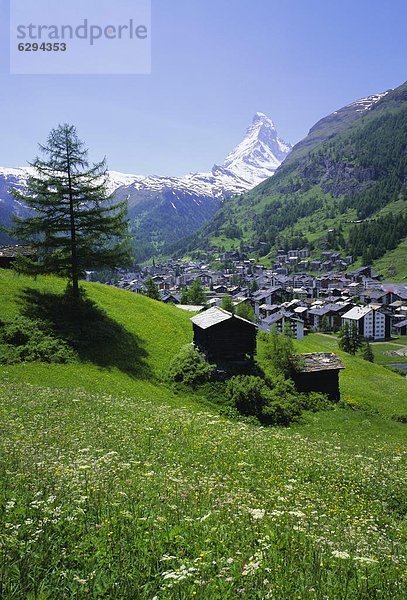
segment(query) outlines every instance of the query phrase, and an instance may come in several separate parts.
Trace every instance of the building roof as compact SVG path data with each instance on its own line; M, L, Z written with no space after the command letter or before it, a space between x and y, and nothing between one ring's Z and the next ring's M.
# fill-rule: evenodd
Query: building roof
M207 329L222 322L232 319L240 321L247 323L256 328L256 325L250 321L238 316L231 313L219 307L213 307L191 318L191 321L196 325L202 329Z
M190 312L198 312L203 310L205 306L201 305L189 305L179 304L174 306L176 306L176 308Z
M274 313L267 317L261 320L262 324L269 326L283 319L288 315L285 311L280 311L275 313Z
M358 306L353 308L344 314L343 317L344 319L357 320L361 319L363 317L369 313L372 309L371 307L367 306Z
M261 304L259 308L263 310L272 311L273 311L279 308L279 305L273 304Z
M299 314L302 313L306 312L308 309L308 307L300 306L295 308L294 307L294 312Z
M401 328L405 326L407 326L407 319L404 320L395 324L394 325L395 328Z
M281 288L280 286L273 286L271 287L270 287L265 290L260 290L254 293L252 297L256 300L259 300L268 296L282 289Z
M403 305L403 301L401 300L397 300L399 301L395 301L389 305L390 307L395 308L401 307Z
M300 359L300 363L296 367L297 372L308 373L329 370L337 370L345 368L338 356L333 353L305 353L305 354L294 355Z
M23 246L16 245L12 246L0 246L0 257L14 258L20 255L29 256L35 254L35 250L29 246Z

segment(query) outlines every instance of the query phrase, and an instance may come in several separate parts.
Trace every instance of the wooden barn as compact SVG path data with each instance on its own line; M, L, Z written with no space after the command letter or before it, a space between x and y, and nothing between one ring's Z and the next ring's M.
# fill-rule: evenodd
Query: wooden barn
M307 353L305 354L296 355L297 363L292 377L299 392L318 392L327 394L331 401L336 402L340 400L339 379L339 373L344 367L338 356L332 353Z
M194 344L206 355L209 360L220 361L232 361L253 360L256 350L256 343L257 327L254 323L232 314L218 307L213 307L191 318L193 324L194 338Z
M35 254L34 250L28 246L21 246L15 245L13 246L0 246L0 268L10 268L12 264L16 259L20 255L29 257L34 258Z

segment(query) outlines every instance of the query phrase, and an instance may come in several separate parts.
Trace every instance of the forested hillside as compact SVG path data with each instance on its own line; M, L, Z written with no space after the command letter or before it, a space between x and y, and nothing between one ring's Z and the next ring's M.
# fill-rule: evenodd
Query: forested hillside
M277 247L294 248L300 243L307 244L313 249L334 247L370 261L381 257L394 248L407 236L406 204L407 174L407 83L367 103L359 101L334 113L314 126L307 138L295 146L292 152L273 177L246 194L228 200L215 218L185 245L174 246L175 251L188 251L215 243L236 246L249 245L261 256L272 256Z

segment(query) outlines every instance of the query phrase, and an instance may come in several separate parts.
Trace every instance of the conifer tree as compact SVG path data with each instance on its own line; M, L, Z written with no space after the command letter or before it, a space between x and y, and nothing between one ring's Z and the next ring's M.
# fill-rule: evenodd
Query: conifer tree
M87 151L72 125L64 124L51 131L45 145L39 145L43 158L37 157L31 164L35 172L28 180L26 193L13 189L13 196L27 204L31 214L27 219L15 218L11 232L14 237L32 246L36 253L36 260L25 258L18 261L16 266L18 270L31 274L52 273L69 277L72 287L72 294L75 299L79 298L79 280L85 269L102 267L112 268L128 264L130 255L127 233L126 202L115 204L107 189L107 168L105 159L93 165L88 162Z
M180 304L185 305L189 304L189 291L187 287L186 286L182 288L181 296L180 300Z
M149 277L145 282L145 286L146 290L145 295L152 299L156 300L160 300L161 298L159 293L159 289L151 277Z
M235 312L235 308L233 304L232 299L230 295L225 295L222 299L221 304L221 308L233 314Z
M374 362L374 356L373 351L371 345L368 340L365 340L365 341L362 347L361 351L363 359L369 362Z
M190 288L188 296L189 304L194 305L202 305L207 306L207 299L205 294L200 279L195 279Z
M250 287L250 291L253 293L257 292L259 288L258 284L257 283L254 279Z
M236 306L236 315L240 317L253 322L255 321L255 317L253 309L250 305L245 302L242 302Z
M330 330L330 326L329 321L326 315L324 315L321 320L320 328L322 332L327 332Z
M350 324L346 322L339 332L339 347L344 351L350 354L355 355L357 351L360 347L362 343L361 338L358 331L358 327L356 323Z

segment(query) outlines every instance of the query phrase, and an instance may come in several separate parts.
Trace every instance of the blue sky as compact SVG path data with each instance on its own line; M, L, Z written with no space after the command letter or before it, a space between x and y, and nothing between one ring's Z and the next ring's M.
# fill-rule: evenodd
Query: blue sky
M76 125L94 160L106 155L111 169L132 173L178 175L191 171L210 169L215 162L220 162L243 135L255 112L261 110L273 118L281 137L292 143L299 141L319 118L358 98L397 86L407 79L407 0L152 0L152 75L68 75L9 75L8 0L0 0L0 111L1 117L0 166L21 166L37 154L37 142L43 142L51 128L64 121ZM101 0L82 0L94 12Z

